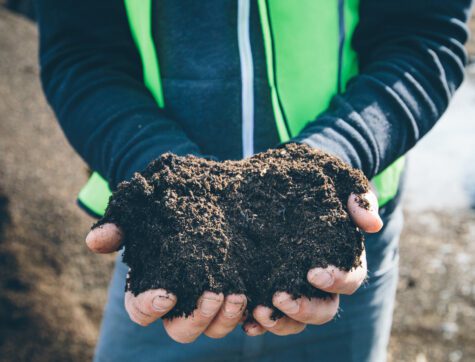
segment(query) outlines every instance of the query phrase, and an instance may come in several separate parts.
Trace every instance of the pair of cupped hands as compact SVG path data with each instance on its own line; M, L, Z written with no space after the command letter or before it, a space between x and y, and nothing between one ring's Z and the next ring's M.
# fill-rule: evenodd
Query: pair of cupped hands
M301 333L307 325L321 325L332 320L339 308L339 294L351 295L360 287L367 275L366 255L363 250L361 266L346 272L331 266L324 268L315 268L308 271L307 280L315 288L332 293L330 298L323 299L302 297L295 299L286 292L275 292L272 302L274 306L286 315L278 320L272 319L272 309L264 306L258 306L251 312L254 318L253 322L245 322L246 296L241 294L222 295L207 291L202 294L197 303L197 309L189 316L163 320L164 329L172 339L181 343L191 343L202 334L212 338L223 338L239 324L244 322L243 329L248 336L256 336L269 332L280 336ZM147 326L168 313L176 305L177 297L163 289L156 289L147 291L135 296L129 291L125 293L125 308L132 321L142 326ZM384 226L378 212L378 205L376 195L370 191L363 195L350 195L347 203L349 214L356 226L368 233L378 232ZM120 248L123 236L119 227L113 224L104 224L103 226L90 231L86 238L87 247L96 253L112 253ZM367 209L360 207L358 201L360 197L366 199L371 206Z

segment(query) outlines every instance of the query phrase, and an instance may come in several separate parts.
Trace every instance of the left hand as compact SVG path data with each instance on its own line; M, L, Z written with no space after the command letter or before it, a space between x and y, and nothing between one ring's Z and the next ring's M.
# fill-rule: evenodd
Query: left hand
M273 297L273 305L286 315L278 320L271 319L272 309L264 306L259 306L254 309L253 314L255 321L244 325L244 331L251 336L257 336L268 331L277 335L297 334L304 330L307 324L320 325L331 321L337 312L339 305L339 294L352 295L361 285L367 276L367 264L364 250L361 256L362 265L348 272L343 271L333 266L325 268L315 268L308 271L307 276L307 281L316 288L333 294L331 298L325 299L315 298L309 299L305 297L294 299L287 292L276 292ZM378 213L378 205L377 198L374 192L370 191L363 195L357 196L353 194L348 198L348 210L353 221L359 228L368 233L375 233L381 230L383 223ZM358 206L357 197L365 198L370 204L369 211Z

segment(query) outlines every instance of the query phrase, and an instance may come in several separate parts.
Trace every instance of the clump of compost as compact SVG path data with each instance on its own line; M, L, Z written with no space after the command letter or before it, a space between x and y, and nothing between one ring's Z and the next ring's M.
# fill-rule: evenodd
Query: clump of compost
M248 311L260 304L272 307L272 295L278 291L287 291L295 297L327 297L327 293L311 287L305 278L309 269L331 265L347 270L359 266L364 240L363 235L350 219L347 209L347 199L351 193L365 193L368 189L368 181L360 171L353 169L335 157L304 145L290 144L282 148L267 151L245 160L217 162L191 156L181 157L171 154L165 154L153 162L141 173L136 173L130 181L121 183L111 198L105 216L94 227L109 222L115 223L123 230L125 248L122 260L130 267L129 279L126 288L136 295L151 288L164 288L177 295L177 305L165 318L191 314L201 294L207 290L226 294L243 293L248 297Z

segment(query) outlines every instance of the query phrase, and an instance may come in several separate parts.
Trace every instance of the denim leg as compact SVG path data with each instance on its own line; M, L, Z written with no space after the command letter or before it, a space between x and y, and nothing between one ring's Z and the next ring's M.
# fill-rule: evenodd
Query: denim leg
M182 345L171 340L166 334L160 320L144 329L130 321L123 305L125 278L127 267L118 259L109 291L109 296L103 319L99 341L94 361L99 362L112 361L116 362L127 361L266 361L359 361L383 362L386 358L386 350L389 339L398 273L398 241L402 226L402 211L398 207L393 213L382 217L385 222L385 228L376 235L367 235L366 246L369 274L368 282L352 296L342 296L339 315L332 321L322 326L308 326L304 332L293 336L279 337L268 333L259 337L247 337L239 327L225 338L216 340L201 335L193 344Z

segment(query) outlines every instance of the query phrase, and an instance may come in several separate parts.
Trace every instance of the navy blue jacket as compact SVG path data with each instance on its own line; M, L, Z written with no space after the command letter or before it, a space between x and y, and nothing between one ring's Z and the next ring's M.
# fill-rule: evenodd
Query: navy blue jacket
M90 167L108 179L112 187L128 177L164 152L213 156L219 159L236 159L242 157L241 122L241 90L240 67L236 30L237 2L232 0L192 1L163 0L153 2L153 35L156 40L162 75L166 107L161 111L142 81L142 69L137 49L132 40L123 2L118 0L37 0L40 35L41 76L45 93L69 141ZM334 97L329 109L308 125L296 139L335 154L371 178L415 145L434 125L446 108L453 93L462 81L466 57L463 45L467 39L466 23L471 0L361 0L360 21L352 41L360 62L360 74L351 80L345 92ZM254 62L254 88L255 110L254 140L256 153L279 143L271 106L265 67L264 52L257 8L253 0L250 12L250 38Z

